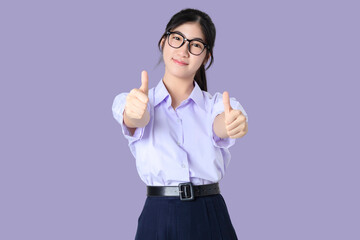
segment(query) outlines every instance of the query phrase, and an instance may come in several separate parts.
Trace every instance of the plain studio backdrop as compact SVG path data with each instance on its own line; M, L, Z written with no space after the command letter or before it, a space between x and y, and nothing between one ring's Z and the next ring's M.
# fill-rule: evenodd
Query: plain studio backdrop
M146 196L146 187L137 174L135 162L119 125L112 116L112 102L116 95L141 86L141 70L147 70L149 74L149 88L155 87L164 73L164 65L155 66L160 56L157 43L172 15L184 8L197 8L209 14L215 24L217 31L214 53L215 62L207 72L208 90L211 94L226 91L243 105L249 116L249 133L243 138L239 138L230 150L232 157L229 168L220 184L235 229L240 240L314 240L323 239L360 240L359 153L359 90L360 70L359 5L357 1L322 1L318 0L294 1L239 1L214 3L207 1L134 1L127 3L119 1L73 1L2 1L0 5L0 102L1 106L0 197L0 239L5 240L98 240L133 239Z

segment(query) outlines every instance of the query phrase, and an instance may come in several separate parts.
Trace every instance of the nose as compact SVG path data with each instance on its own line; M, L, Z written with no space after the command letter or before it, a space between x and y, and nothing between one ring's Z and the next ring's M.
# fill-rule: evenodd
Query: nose
M190 52L189 54L189 48L188 44L191 44L187 41L185 41L185 43L179 48L178 49L179 53L183 56L189 56Z

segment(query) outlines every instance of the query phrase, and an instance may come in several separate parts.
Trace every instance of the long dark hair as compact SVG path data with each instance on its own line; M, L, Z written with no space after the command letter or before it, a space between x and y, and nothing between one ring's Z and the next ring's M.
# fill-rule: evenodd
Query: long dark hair
M205 70L205 66L206 62L202 64L200 68L197 71L194 78L197 83L202 90L207 91L207 86L206 75L205 71L211 66L214 60L213 53L213 48L215 43L216 31L215 26L212 21L210 17L205 13L196 9L188 8L182 10L174 15L166 26L165 31L158 43L158 47L161 53L163 48L166 41L164 41L162 46L160 46L162 39L167 37L166 32L172 30L182 24L189 22L198 22L200 25L203 33L205 37L205 42L209 47L206 51L205 62L209 57L211 54L211 59L210 63ZM157 65L163 60L162 56L161 56Z

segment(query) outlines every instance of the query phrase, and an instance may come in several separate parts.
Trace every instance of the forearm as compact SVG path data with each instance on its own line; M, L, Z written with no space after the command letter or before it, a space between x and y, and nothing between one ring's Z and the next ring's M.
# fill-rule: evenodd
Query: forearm
M225 138L230 137L227 134L227 132L225 122L225 112L222 112L222 113L216 116L214 120L213 127L213 129L216 135L221 138Z

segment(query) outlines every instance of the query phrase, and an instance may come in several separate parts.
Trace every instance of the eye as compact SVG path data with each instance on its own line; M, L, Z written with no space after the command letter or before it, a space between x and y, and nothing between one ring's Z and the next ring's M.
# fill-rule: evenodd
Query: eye
M202 45L197 43L193 43L192 46L194 46L194 47L202 49Z

